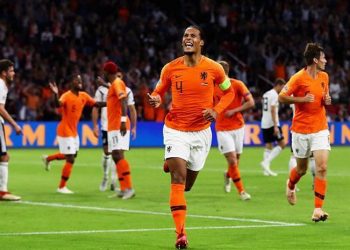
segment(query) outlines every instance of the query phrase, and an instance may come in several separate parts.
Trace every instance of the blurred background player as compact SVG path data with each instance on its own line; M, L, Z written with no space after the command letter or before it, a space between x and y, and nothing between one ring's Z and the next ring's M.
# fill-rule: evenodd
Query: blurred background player
M290 104L295 103L295 113L293 119L291 128L292 134L292 148L297 161L296 167L291 170L287 181L286 192L287 200L291 205L295 205L297 201L296 196L296 185L302 176L306 173L308 165L308 158L313 154L316 165L316 174L314 182L314 209L311 219L316 222L324 221L328 218L328 214L322 210L327 186L327 182L326 178L327 172L327 165L330 148L330 141L325 105L331 105L331 98L329 94L329 77L325 70L326 61L324 50L321 46L315 43L307 43L304 53L306 63L306 67L302 69L293 75L279 95L279 100L283 103Z
M172 97L172 102L171 109L165 119L165 124L163 130L165 149L165 158L170 171L171 178L170 207L176 228L177 237L175 247L179 249L187 248L188 242L185 228L186 212L187 207L185 197L185 191L190 191L196 179L199 172L204 166L208 154L210 149L212 137L210 127L210 122L215 120L218 114L222 112L232 101L234 94L230 87L231 84L224 71L221 65L210 59L202 55L201 51L204 44L202 37L202 33L198 27L194 26L189 26L184 32L182 40L182 45L184 56L178 58L165 65L162 69L160 79L154 91L149 97L150 104L155 108L159 107L162 101L161 98L170 88ZM214 106L214 85L219 85L220 89L225 92L217 105Z
M0 62L0 123L1 121L0 130L0 200L9 201L17 201L21 199L21 197L16 195L11 194L8 190L8 177L9 155L7 151L5 135L4 120L6 120L14 129L17 135L22 134L22 129L16 122L7 111L5 107L8 91L8 89L14 78L15 74L14 67L14 63L11 61L3 58Z
M124 152L125 150L129 150L130 138L130 123L127 114L127 95L125 83L122 79L118 77L117 73L120 72L119 68L113 61L107 61L103 66L104 75L105 81L111 83L108 91L107 98L108 138L108 150L111 152L117 173L120 187L120 191L117 191L117 196L124 200L129 199L135 196L135 191L132 186L131 172L129 162L125 159ZM136 119L134 114L132 119L134 119L133 124L134 133L136 130Z
M277 176L277 174L270 169L270 165L273 159L277 157L281 152L285 146L285 143L279 121L278 107L279 109L278 95L284 86L286 80L279 78L275 80L274 87L270 90L264 93L262 101L262 116L261 125L265 147L263 156L263 160L260 164L263 169L263 174L266 176ZM274 142L277 142L277 144L274 148Z
M62 115L61 120L57 127L57 139L59 146L59 153L47 156L48 155L43 155L42 157L46 170L50 170L50 162L53 160L66 160L62 170L61 180L58 187L57 192L64 194L70 194L74 193L65 186L70 176L73 166L75 158L79 150L79 136L77 130L78 123L85 105L92 106L105 106L105 103L96 102L92 97L82 90L83 89L83 85L80 74L74 74L68 79L72 87L58 99L58 89L55 82L50 82L49 85L55 96L55 102L57 107L59 107Z
M232 78L230 80L232 88L235 94L235 96L230 105L220 114L217 117L215 126L218 140L218 149L226 158L228 165L228 169L224 173L224 189L227 193L231 191L231 180L233 181L242 200L250 200L251 196L244 189L239 169L239 160L243 150L244 132L244 120L241 112L245 111L254 107L255 103L251 93L243 82ZM223 66L227 78L229 76L229 64L225 61L219 61L218 63ZM222 93L221 91L217 91L216 101L218 101L221 97Z
M110 176L110 188L112 191L116 191L116 183L117 177L116 168L111 166L111 157L110 152L108 152L107 121L107 108L103 107L99 109L94 107L92 113L94 128L94 134L97 138L99 136L98 117L99 110L100 112L101 129L103 149L104 152L102 160L103 179L100 186L100 191L106 191L108 183L108 179ZM130 88L126 87L127 99L127 103L128 109L130 116L130 129L132 140L136 140L137 115L134 98L133 92ZM98 77L98 82L99 86L95 94L95 100L98 101L106 102L107 98L108 91L108 87L102 78ZM123 75L122 72L118 72L117 75L120 79L123 79Z

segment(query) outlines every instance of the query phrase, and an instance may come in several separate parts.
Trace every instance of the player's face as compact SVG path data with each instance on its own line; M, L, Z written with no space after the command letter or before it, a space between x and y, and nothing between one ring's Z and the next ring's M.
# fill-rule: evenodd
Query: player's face
M201 47L204 45L204 41L201 39L200 35L200 31L194 28L189 28L185 30L182 40L182 45L184 53L188 55L197 53L201 51Z
M12 65L6 72L6 79L8 83L11 83L14 79L15 73L14 68Z
M321 70L325 70L325 68L327 61L325 57L325 56L324 52L320 52L320 58L318 59L316 63L317 67L317 69Z
M77 75L74 79L73 84L74 88L78 90L82 90L83 89L83 85L82 80L80 75Z

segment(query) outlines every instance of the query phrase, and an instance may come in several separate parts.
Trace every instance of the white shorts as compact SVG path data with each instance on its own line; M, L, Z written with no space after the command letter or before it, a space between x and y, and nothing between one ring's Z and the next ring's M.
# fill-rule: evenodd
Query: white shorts
M111 152L114 150L129 150L130 140L130 130L127 130L125 135L123 136L121 135L120 130L114 130L112 131L108 131L108 151Z
M303 134L297 133L292 131L292 148L294 156L298 158L306 158L310 157L313 151L320 150L331 150L330 143L330 137L329 130L323 130L316 133L307 134Z
M218 148L222 155L223 154L231 152L236 152L237 154L241 154L243 150L244 134L244 125L243 127L238 129L227 131L217 131Z
M200 131L190 132L185 132L176 130L169 128L164 125L163 130L164 141L165 149L165 159L176 157L184 159L187 163L187 168L194 171L199 171L203 168L211 146L212 136L210 127L206 129Z
M75 155L79 150L79 136L73 137L63 137L57 136L57 140L59 145L59 150L61 154L70 155Z

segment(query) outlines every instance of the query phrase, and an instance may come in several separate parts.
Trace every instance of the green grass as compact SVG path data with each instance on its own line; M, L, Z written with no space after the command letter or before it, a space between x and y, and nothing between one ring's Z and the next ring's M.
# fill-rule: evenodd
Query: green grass
M175 239L174 226L169 210L169 175L162 172L163 149L133 149L126 154L131 164L133 180L136 191L136 198L126 201L115 198L108 198L112 191L101 192L98 190L102 174L100 164L102 151L98 149L82 149L75 164L68 187L77 193L73 195L55 194L63 162L53 162L51 172L44 172L40 156L45 153L54 153L55 149L27 150L18 150L10 149L10 173L9 188L14 193L22 196L24 203L0 202L0 249L163 249L173 249ZM328 175L329 184L324 208L330 215L329 221L317 223L310 222L313 209L313 197L310 174L305 175L299 184L298 201L296 206L290 206L285 199L285 185L289 155L289 149L285 150L273 163L271 168L280 174L276 177L264 177L259 165L263 152L262 148L245 148L240 164L241 172L246 189L252 196L252 201L241 202L233 187L232 194L223 193L223 172L226 167L224 159L216 149L212 149L204 169L200 174L191 192L186 194L188 209L187 227L190 249L196 250L203 249L350 249L350 215L349 211L350 201L349 188L350 176L348 168L349 147L334 147L330 155ZM31 234L35 232L47 232L48 234ZM276 226L279 222L283 222L285 226ZM235 218L244 220L230 220L226 218ZM302 224L293 227L289 224ZM151 231L140 231L148 228Z

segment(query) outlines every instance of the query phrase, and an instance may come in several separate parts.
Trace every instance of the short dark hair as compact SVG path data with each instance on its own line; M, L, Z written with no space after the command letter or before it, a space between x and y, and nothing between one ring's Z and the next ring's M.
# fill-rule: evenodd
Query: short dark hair
M287 82L282 78L277 78L274 83L274 86L283 85Z
M223 68L226 75L230 74L229 73L229 69L230 67L228 62L226 61L225 61L221 60L223 61L218 61L218 62Z
M197 29L199 32L200 37L203 41L204 40L203 37L204 39L204 34L202 28L196 25L191 25L187 27L186 27L185 31L186 30L190 28Z
M307 66L311 65L313 64L313 60L314 58L319 59L320 57L321 52L324 52L324 50L319 44L315 43L308 43L306 46L304 53L304 58Z
M14 66L14 63L11 61L7 59L4 59L0 60L0 73L4 71L7 71L10 67Z

